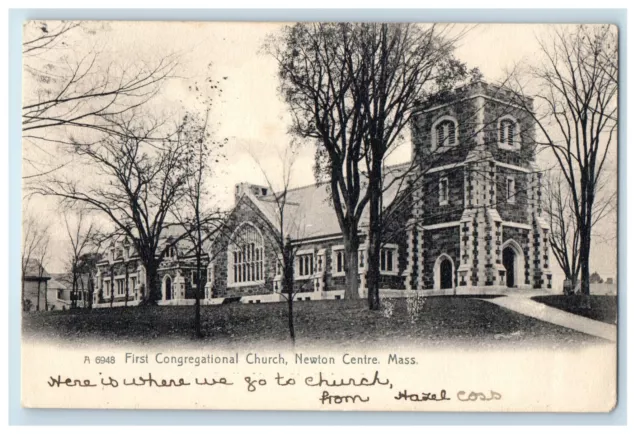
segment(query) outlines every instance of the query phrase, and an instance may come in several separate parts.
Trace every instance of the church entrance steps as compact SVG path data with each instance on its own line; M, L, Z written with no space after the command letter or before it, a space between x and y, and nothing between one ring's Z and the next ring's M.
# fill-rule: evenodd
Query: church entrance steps
M518 313L543 321L615 342L617 338L617 326L609 324L566 312L535 301L530 299L534 295L526 294L509 294L508 296L489 299L484 299L484 301L489 302Z

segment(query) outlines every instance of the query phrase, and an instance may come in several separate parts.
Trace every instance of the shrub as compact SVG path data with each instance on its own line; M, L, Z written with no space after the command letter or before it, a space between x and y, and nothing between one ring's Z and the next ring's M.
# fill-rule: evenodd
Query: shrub
M23 302L23 311L28 312L32 310L33 304L31 300L29 299L24 299Z
M410 295L406 299L407 313L410 320L412 324L416 322L423 308L426 298L425 296L421 296L417 291L410 290Z
M390 300L386 298L382 298L380 302L382 307L383 315L386 318L390 318L393 314L394 306L393 304Z

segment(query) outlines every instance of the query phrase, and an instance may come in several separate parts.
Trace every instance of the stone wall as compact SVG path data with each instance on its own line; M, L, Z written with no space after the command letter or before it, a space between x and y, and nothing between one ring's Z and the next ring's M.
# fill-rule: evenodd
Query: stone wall
M499 166L496 166L496 208L504 221L516 222L525 224L529 222L530 217L527 213L527 195L530 188L527 173ZM512 203L508 202L507 187L507 179L510 177L514 179L516 192Z
M422 225L430 225L456 221L460 219L464 210L464 167L459 167L452 169L439 171L435 173L425 175L422 191L423 199ZM440 205L439 198L439 182L442 177L447 177L449 188L449 197L448 204L444 205Z

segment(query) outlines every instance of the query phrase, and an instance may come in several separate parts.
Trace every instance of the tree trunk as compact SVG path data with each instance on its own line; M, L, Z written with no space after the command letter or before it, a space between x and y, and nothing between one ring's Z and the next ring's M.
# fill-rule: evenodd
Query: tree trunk
M41 283L40 279L38 282L37 291L37 300L36 311L39 311L40 301Z
M22 310L24 313L25 309L25 281L24 276L25 270L23 269L21 286L21 300Z
M75 270L75 265L73 265L72 274L72 286L70 296L70 306L71 308L75 307L75 298L77 282L77 278Z
M287 239L284 250L283 261L284 261L283 280L283 286L282 290L285 291L288 308L288 327L292 345L295 345L294 309L293 308L295 294L294 293L294 265L295 257L291 245L290 239Z
M382 232L382 170L381 163L382 159L374 156L370 176L370 197L369 210L370 214L369 223L368 271L367 276L368 304L370 310L379 310L380 306L379 293L380 269L380 255Z
M90 311L92 308L93 300L94 288L94 284L93 275L92 277L90 272L89 274L88 287L88 300L87 307Z
M84 293L84 284L82 275L81 275L79 280L80 282L80 292L83 296L83 307L86 307L86 297Z
M200 298L198 292L198 290L196 290L195 307L195 336L198 338L202 338L203 336L201 329L201 317Z
M45 308L45 312L48 312L48 284L45 280L45 289L44 296Z
M146 305L156 305L158 301L162 299L161 289L158 280L158 269L159 265L158 261L148 261L144 264L146 271L146 291L143 299L141 304Z
M589 259L590 249L590 230L589 226L581 229L580 259L581 279L581 295L590 295L590 281L589 283L590 275Z
M287 302L288 306L288 322L289 332L292 344L295 345L295 340L294 317L293 305L294 301L294 295L295 294L292 293L288 294Z
M198 254L196 265L197 269L196 273L195 292L195 334L196 338L202 338L203 334L201 328L201 306L200 302L201 296L200 292L201 288L201 280L200 275L201 263L200 254Z
M358 253L359 241L356 228L349 237L344 237L345 256L344 261L345 274L346 278L345 297L346 300L353 300L361 298L359 294L358 267L359 262Z
M368 265L367 276L368 304L370 310L379 310L380 306L379 290L380 272L380 247L376 247L374 243L380 244L379 238L378 240L370 243L368 250Z
M105 301L104 296L104 281L101 277L100 281L96 282L98 283L98 303L102 303Z

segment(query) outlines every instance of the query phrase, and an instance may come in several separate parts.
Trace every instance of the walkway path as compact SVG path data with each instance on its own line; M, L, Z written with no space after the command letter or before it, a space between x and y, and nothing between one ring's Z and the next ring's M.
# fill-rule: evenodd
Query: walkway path
M511 294L504 297L500 297L492 299L482 299L484 300L524 315L557 325L572 329L580 332L605 339L615 342L617 337L617 326L594 320L554 308L530 299L533 295L540 295L533 293L521 294L523 295Z

